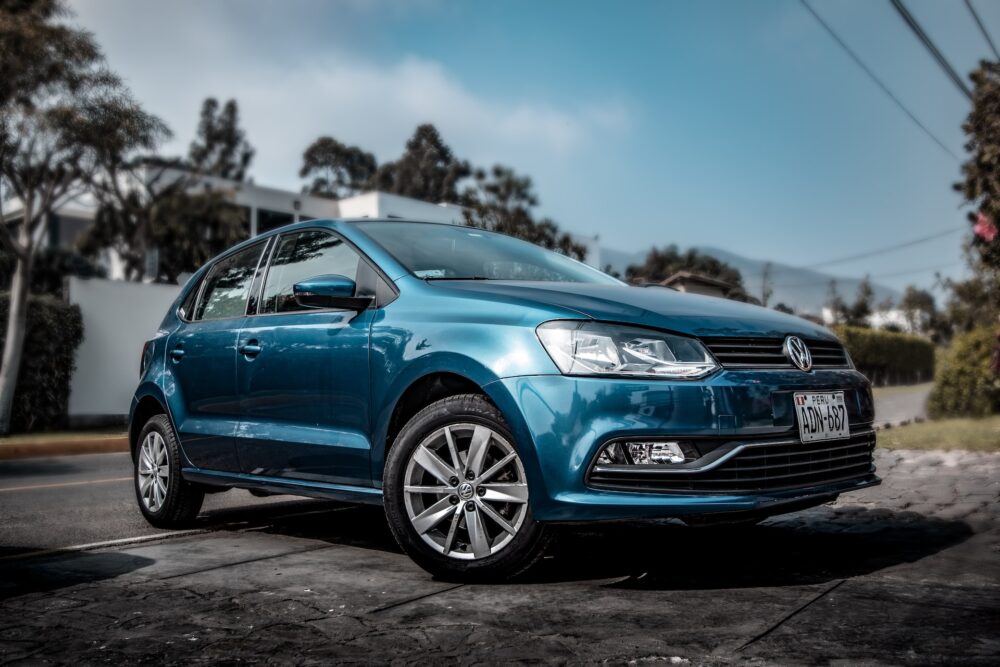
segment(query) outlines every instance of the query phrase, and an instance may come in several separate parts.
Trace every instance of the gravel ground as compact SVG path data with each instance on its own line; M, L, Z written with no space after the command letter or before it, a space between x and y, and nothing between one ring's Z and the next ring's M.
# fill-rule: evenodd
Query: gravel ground
M670 524L619 524L568 530L554 553L525 581L504 586L458 585L434 581L398 552L377 509L318 503L309 511L254 527L218 527L205 533L103 550L0 560L0 663L109 662L118 664L198 662L306 663L511 662L663 662L667 664L999 664L1000 652L1000 455L962 452L877 451L882 486L845 496L833 504L770 520L753 529L693 529Z

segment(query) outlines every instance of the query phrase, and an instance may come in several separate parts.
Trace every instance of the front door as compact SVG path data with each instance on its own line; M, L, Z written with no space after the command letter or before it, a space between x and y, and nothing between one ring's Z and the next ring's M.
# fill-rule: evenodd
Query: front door
M357 281L360 256L339 238L326 230L308 230L280 236L273 252L260 299L259 313L249 316L238 336L237 373L243 416L237 432L237 447L244 472L267 477L282 477L339 484L370 485L369 336L372 311L321 310L302 308L294 301L293 284L320 275L338 274Z
M259 243L222 259L210 269L197 290L196 300L189 316L170 337L167 344L167 363L174 377L177 396L172 398L173 415L184 452L195 466L206 469L237 472L240 468L236 454L234 437L239 421L241 408L236 383L237 338L245 317L246 304L265 243Z

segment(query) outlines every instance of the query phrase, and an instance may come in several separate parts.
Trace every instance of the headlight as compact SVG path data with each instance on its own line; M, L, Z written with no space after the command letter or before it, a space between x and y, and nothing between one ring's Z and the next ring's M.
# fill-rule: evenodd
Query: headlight
M582 321L554 321L541 324L536 331L542 344L561 372L570 375L594 375L649 376L663 378L688 379L704 377L719 367L702 344L697 340L641 328Z

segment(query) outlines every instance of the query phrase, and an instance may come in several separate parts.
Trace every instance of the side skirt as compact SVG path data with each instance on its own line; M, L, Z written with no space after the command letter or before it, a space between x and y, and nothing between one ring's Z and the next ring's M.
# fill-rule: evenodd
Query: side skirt
M383 505L382 489L333 484L252 475L248 474L210 471L194 468L182 468L182 476L187 481L212 486L231 487L256 490L277 494L287 494L356 503Z

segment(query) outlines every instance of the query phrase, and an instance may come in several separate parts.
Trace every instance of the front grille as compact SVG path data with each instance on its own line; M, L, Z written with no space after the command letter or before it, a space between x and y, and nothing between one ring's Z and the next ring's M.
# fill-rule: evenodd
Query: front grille
M856 433L844 440L803 443L796 439L741 441L746 447L713 469L697 472L683 472L656 470L657 466L635 466L617 465L595 466L589 472L587 481L590 486L607 489L669 493L724 494L746 494L794 489L870 477L874 475L873 454L875 446L875 433L871 430Z
M702 340L722 366L728 368L793 368L792 364L783 352L784 339L777 338L727 337L707 337ZM842 345L836 342L813 339L803 339L812 354L813 368L844 368L849 366L847 355Z

